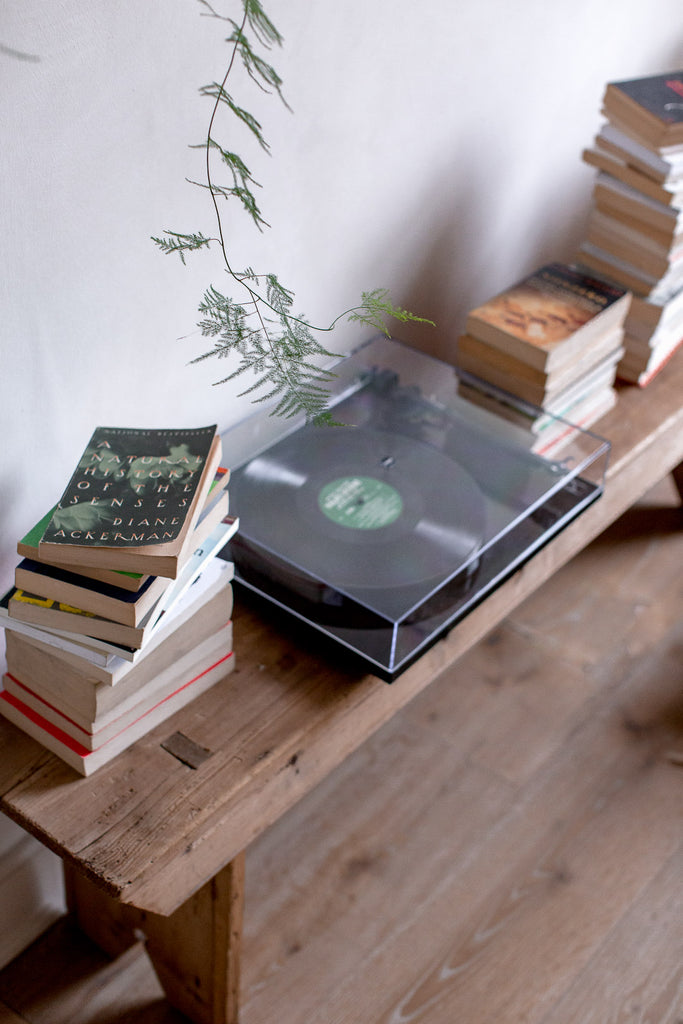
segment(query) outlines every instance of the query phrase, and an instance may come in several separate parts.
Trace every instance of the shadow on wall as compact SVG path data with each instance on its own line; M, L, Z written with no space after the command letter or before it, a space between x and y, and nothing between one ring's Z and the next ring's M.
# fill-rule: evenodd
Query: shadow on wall
M399 305L436 322L436 328L420 324L403 324L396 332L401 339L427 353L445 361L451 360L468 311L544 263L556 260L571 262L584 235L592 189L592 177L575 176L570 168L562 204L556 201L558 184L537 199L536 213L527 225L520 219L502 188L500 171L471 165L465 172L461 156L453 160L448 171L440 174L427 198L423 197L405 217L403 268L405 285L393 298ZM385 241L385 252L398 245L395 236ZM517 193L524 192L519 176L524 172L518 167ZM530 179L527 194L533 194L534 181Z

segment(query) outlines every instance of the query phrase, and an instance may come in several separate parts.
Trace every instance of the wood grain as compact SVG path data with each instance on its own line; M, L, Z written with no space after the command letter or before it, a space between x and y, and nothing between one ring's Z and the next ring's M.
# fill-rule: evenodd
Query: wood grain
M646 390L624 389L617 407L598 426L614 442L606 493L391 686L336 665L295 643L278 627L242 607L234 621L239 670L117 759L112 770L83 780L5 723L0 724L0 740L7 751L0 764L0 808L112 894L148 911L169 914L254 840L388 720L497 625L646 490L683 460L683 360L677 359ZM162 750L160 744L176 728L213 755L194 772Z
M668 753L683 748L683 593L674 585L683 554L680 505L668 479L459 660L371 737L250 846L247 862L241 1024L490 1024L678 1024L683 1014L683 932L681 770ZM180 1024L182 1018L168 1007L139 942L110 964L65 922L0 974L0 1000L32 1024ZM585 650L580 642L583 625L591 641Z

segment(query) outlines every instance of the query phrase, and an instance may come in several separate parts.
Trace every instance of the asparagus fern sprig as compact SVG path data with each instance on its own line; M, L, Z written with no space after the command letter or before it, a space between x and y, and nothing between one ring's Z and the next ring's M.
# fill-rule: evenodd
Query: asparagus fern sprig
M232 358L237 364L217 385L249 373L253 379L241 393L261 402L276 400L272 414L288 417L303 413L307 418L322 421L331 419L326 412L329 382L334 374L320 365L333 356L315 336L331 332L341 319L362 323L387 334L386 318L432 323L392 304L385 289L364 292L358 305L337 316L328 326L315 327L302 315L293 313L294 295L273 273L256 273L250 268L238 272L232 267L226 245L220 206L225 200L238 202L259 230L268 226L256 201L255 190L261 187L241 157L217 141L214 131L219 111L228 111L233 124L246 130L266 153L270 151L260 122L233 97L226 87L236 62L240 61L252 81L264 92L276 94L286 107L280 76L256 46L267 52L284 41L258 0L242 0L242 17L240 22L219 13L207 0L199 0L204 15L228 24L232 30L226 40L230 47L229 63L221 81L201 87L200 93L213 101L205 140L193 147L205 149L205 181L193 182L209 192L217 235L211 238L200 232L183 233L169 230L153 240L164 254L177 254L184 264L187 253L218 245L223 268L243 296L239 302L211 285L205 291L199 306L198 326L203 336L212 340L214 346L191 362L198 362L211 357ZM212 156L228 173L227 184L214 182Z

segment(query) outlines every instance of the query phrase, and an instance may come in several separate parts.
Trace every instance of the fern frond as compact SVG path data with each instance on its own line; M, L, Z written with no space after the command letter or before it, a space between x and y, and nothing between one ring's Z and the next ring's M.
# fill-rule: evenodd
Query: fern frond
M274 274L268 274L266 277L266 292L267 300L271 307L277 312L281 314L286 314L290 311L294 298L294 294L282 286Z
M390 333L386 323L386 319L394 319L400 322L416 322L428 324L434 326L434 322L426 318L418 316L409 311L393 305L387 289L376 289L369 292L363 292L360 305L348 313L347 319L351 322L358 322L374 328L388 336Z
M254 33L261 43L269 49L274 45L282 46L283 37L266 14L259 0L243 0L243 4L247 22Z
M335 374L317 365L333 356L316 338L317 334L328 334L342 318L361 323L388 334L387 319L433 323L392 304L387 291L380 289L363 293L360 305L337 316L329 326L313 327L304 316L293 314L294 294L272 274L257 274L250 266L237 273L229 260L218 199L236 199L260 230L266 225L253 191L260 186L240 156L217 141L212 131L219 109L223 107L269 152L260 122L225 89L236 62L240 61L251 81L267 93L276 93L284 104L281 78L273 66L254 48L253 41L268 50L283 43L282 36L265 13L260 0L240 0L243 18L239 21L219 13L209 0L199 0L203 15L214 18L229 25L230 58L221 83L213 82L200 89L200 94L214 101L205 141L198 147L206 150L206 176L204 182L192 182L210 193L219 238L169 232L153 241L166 253L177 252L184 264L186 252L218 242L225 271L245 292L244 302L237 302L211 285L205 291L200 302L198 323L202 336L210 340L213 347L191 360L192 364L213 357L231 359L232 371L217 384L243 377L250 378L241 395L251 395L256 402L275 402L271 415L289 417L301 414L316 422L334 422L326 410L329 383ZM229 174L228 183L213 182L211 157L217 155Z
M218 83L214 82L199 89L200 95L209 97L227 106L236 117L245 125L258 141L260 146L268 153L270 148L263 135L262 126L254 116L236 103L227 91Z
M287 106L282 93L282 80L274 67L255 52L241 26L232 20L233 33L226 41L234 45L239 53L243 65L250 77L260 89L267 93L276 92Z
M199 233L184 234L171 231L165 228L166 232L165 236L158 237L152 236L152 240L165 254L177 253L184 265L185 263L185 252L192 251L209 246L215 239L207 238L203 234Z

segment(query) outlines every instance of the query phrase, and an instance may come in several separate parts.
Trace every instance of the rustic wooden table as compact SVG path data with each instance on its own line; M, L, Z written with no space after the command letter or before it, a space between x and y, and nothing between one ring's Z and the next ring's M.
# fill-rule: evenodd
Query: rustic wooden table
M391 685L332 663L242 603L234 616L238 667L233 674L89 778L82 778L7 721L0 721L0 809L64 859L67 899L85 931L113 956L142 937L170 1002L198 1024L233 1024L237 1021L244 861L250 842L284 813L382 725L665 475L672 472L683 497L683 352L644 390L623 388L617 406L595 429L613 442L604 495L483 602ZM167 752L161 744L177 731L210 754L195 769Z

